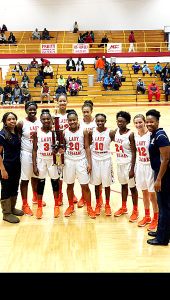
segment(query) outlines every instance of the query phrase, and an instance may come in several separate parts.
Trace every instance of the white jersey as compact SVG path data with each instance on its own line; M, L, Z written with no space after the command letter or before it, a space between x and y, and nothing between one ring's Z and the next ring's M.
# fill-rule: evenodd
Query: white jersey
M145 134L142 136L137 132L135 135L135 140L136 148L138 152L139 156L138 157L138 162L144 164L150 164L149 146L150 142L150 132L147 130Z
M29 152L32 152L33 146L33 134L36 130L42 126L42 124L39 118L38 119L37 117L35 122L30 122L25 118L21 121L23 121L22 133L21 150Z
M86 157L86 152L84 146L84 139L83 128L79 128L76 132L72 133L68 127L65 131L65 135L66 147L65 157L70 159L73 160L80 160Z
M38 145L37 153L37 157L41 158L46 159L52 158L53 156L52 152L53 150L51 144L52 146L52 132L50 131L47 133L46 133L41 129L43 128L39 128L37 131L37 147Z
M110 148L111 139L109 135L111 129L107 128L102 132L99 132L97 128L93 128L92 143L91 151L92 155L92 159L93 158L96 160L105 160L110 158L111 157Z
M70 126L68 124L67 113L64 115L63 115L59 113L57 113L57 116L54 111L53 117L59 117L59 123L60 129L63 129L64 130Z
M97 126L96 123L95 118L93 118L91 122L88 124L84 121L84 118L80 120L80 127L87 130L89 133L89 131Z
M129 137L132 132L132 130L130 129L125 133L124 134L120 134L119 129L120 128L118 128L115 135L115 139L116 157L116 162L121 165L125 164L130 163L132 159L132 155L131 150Z

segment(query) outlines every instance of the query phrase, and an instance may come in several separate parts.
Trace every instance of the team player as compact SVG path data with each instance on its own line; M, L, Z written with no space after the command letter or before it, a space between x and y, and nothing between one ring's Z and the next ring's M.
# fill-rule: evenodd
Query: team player
M45 182L45 178L50 177L53 190L55 204L54 207L54 217L59 217L60 211L58 203L59 197L59 185L58 180L59 176L57 166L53 164L53 159L52 138L52 130L51 132L52 119L48 109L43 109L40 118L42 123L42 127L37 129L33 134L33 153L32 151L33 159L33 170L35 175L38 176L37 196L38 202L38 206L36 216L37 220L38 219L42 218L42 199L44 190Z
M67 114L69 127L64 132L64 137L66 146L65 157L65 164L63 172L63 176L64 180L67 184L67 193L69 205L65 212L65 217L69 217L74 212L73 197L73 190L75 179L76 175L83 191L84 195L87 205L87 212L91 218L95 218L96 214L93 210L91 206L91 193L88 185L89 181L89 175L91 171L91 157L89 141L89 135L87 131L78 126L78 116L75 111L71 111ZM64 150L60 149L60 153L64 153Z
M101 182L105 189L106 203L105 208L105 212L108 217L112 214L110 204L109 205L110 197L110 186L114 181L113 166L110 149L110 143L114 140L115 132L109 128L105 127L106 121L106 116L103 114L98 114L95 116L97 127L92 129L91 129L89 134L92 138L92 146L91 150L92 156L92 163L91 180L90 178L91 183L95 185L96 203L96 210L95 208L96 215L100 215L101 205L99 197L100 195L100 188Z
M33 213L29 206L27 197L28 187L28 183L31 178L31 180L33 195L32 201L35 205L37 202L37 179L34 173L33 172L32 153L33 145L33 134L36 130L42 126L40 119L36 116L37 114L37 104L33 101L28 101L25 106L25 110L27 114L27 117L21 120L17 125L18 130L22 137L21 144L21 186L20 184L22 200L23 206L22 204L22 209L26 215L31 216L33 215ZM43 202L43 206L46 206L45 202Z
M153 231L157 228L158 220L158 209L156 193L154 187L154 172L151 167L150 160L149 150L150 138L150 132L146 129L145 124L145 117L141 114L139 114L134 117L134 124L138 131L135 135L135 140L136 148L139 154L136 166L136 172L135 170L137 188L141 189L143 194L143 198L145 213L145 215L142 220L138 222L138 226L141 227L145 226L146 224L150 224L149 225L147 229L149 231ZM150 211L150 200L152 203L154 215L154 216L151 222Z
M59 117L59 121L60 129L62 129L64 130L69 127L68 124L67 114L69 110L67 110L67 103L68 105L67 95L65 94L60 94L58 97L57 101L58 107L56 107L52 116L52 119L54 119L54 117ZM62 179L60 176L59 183L59 206L63 204L63 200L62 185ZM73 198L73 202L76 203L77 203L78 200L76 196L74 194Z
M122 191L122 207L117 211L113 215L117 217L128 213L127 205L128 187L130 188L132 196L133 206L133 210L129 220L131 222L135 222L139 216L138 207L138 193L136 187L134 176L134 170L136 158L136 149L135 145L134 132L130 129L127 128L127 126L130 122L131 117L129 113L124 111L119 111L116 116L117 120L118 129L116 130L115 137L116 158L117 166L117 172L118 180L121 185Z

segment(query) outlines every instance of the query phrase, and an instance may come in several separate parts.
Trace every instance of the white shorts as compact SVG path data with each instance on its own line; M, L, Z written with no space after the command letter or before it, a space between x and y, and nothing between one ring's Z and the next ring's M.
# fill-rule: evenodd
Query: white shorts
M154 171L152 169L150 164L146 164L138 163L136 165L135 175L136 173L136 185L138 189L143 190L148 190L150 192L155 192L154 187Z
M26 180L26 181L31 179L33 177L37 178L37 177L33 172L33 167L32 156L32 152L22 151L21 152L20 156L21 162L21 180Z
M75 180L76 175L80 184L87 184L89 183L90 175L87 174L87 160L86 158L79 160L73 160L66 158L65 159L65 164L63 172L63 179L66 184L72 184L76 181Z
M58 179L59 177L58 170L56 165L53 165L53 160L52 158L48 159L45 159L37 157L37 167L39 171L39 175L38 178L41 179L49 177L52 179Z
M92 171L90 177L90 182L95 185L99 185L101 184L104 186L102 187L107 187L111 186L112 183L114 183L113 163L111 158L105 160L99 161L101 160L96 160L92 158Z
M129 188L132 188L136 186L134 177L130 179L129 178L129 172L131 168L131 163L129 163L121 165L117 164L117 174L119 183L122 185L128 184Z

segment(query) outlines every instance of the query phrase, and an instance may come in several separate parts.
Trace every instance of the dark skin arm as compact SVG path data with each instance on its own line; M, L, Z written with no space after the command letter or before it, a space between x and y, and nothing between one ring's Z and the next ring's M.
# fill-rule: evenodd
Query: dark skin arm
M155 191L159 192L160 190L161 192L161 180L167 169L167 167L169 162L170 154L170 146L164 146L166 147L161 147L159 148L160 150L161 155L162 159L158 175L154 185Z
M136 148L135 144L134 133L132 132L129 137L131 150L132 154L131 168L129 172L129 179L134 177L134 170L136 159Z
M40 175L39 174L39 173L36 162L37 156L37 133L36 130L33 134L33 149L32 153L33 165L33 171L36 176Z
M22 135L23 121L19 121L17 125L17 129L18 129L20 135L22 136Z
M8 174L5 169L2 158L1 154L0 157L0 165L1 175L3 179L8 179ZM2 151L3 150L3 146L0 146L0 155Z
M84 144L87 156L88 161L87 170L87 174L90 174L92 169L91 156L90 146L89 139L89 134L87 130L85 130L83 131L84 135Z

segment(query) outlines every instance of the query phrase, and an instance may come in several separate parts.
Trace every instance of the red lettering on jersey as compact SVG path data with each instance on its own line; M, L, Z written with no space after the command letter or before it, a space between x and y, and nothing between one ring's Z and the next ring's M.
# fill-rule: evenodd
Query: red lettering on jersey
M69 141L78 141L79 139L79 137L69 137Z
M32 126L31 128L30 126L30 131L35 131L40 127L38 126Z
M146 141L137 141L136 145L139 146L145 146Z
M122 144L123 142L123 140L118 138L117 139L116 137L115 142Z
M95 141L104 141L105 137L95 137Z

